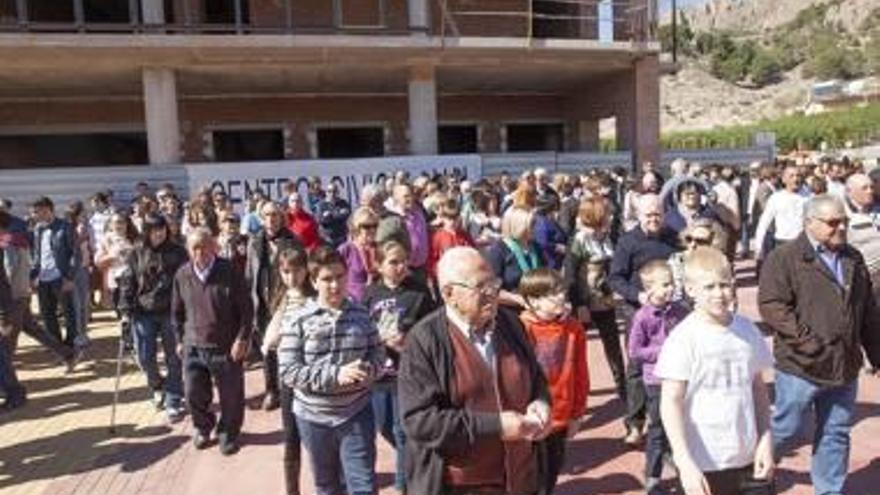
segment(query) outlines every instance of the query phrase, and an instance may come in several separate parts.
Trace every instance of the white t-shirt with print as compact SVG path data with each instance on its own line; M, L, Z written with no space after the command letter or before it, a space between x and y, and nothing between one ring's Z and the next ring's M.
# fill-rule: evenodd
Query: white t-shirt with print
M770 350L759 331L751 321L736 314L727 328L708 322L696 313L692 313L677 326L664 343L654 372L659 378L687 382L684 408L686 441L696 465L704 472L743 467L752 463L757 441L757 433L752 385L757 374L773 365L773 358Z

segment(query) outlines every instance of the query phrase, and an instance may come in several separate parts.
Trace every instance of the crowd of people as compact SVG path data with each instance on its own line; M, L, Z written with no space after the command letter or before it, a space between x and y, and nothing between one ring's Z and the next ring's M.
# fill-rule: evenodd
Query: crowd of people
M121 324L120 337L137 358L155 407L175 423L190 416L197 450L216 444L224 455L236 454L245 414L245 368L249 364L263 368L262 409L279 410L284 434L284 474L287 494L300 494L301 446L308 456L316 494L376 494L376 442L379 435L397 451L395 489L410 494L550 494L564 465L567 441L581 430L591 389L586 334L595 327L624 412L622 442L645 451L644 490L651 495L669 492L663 469L671 469L685 494L772 494L774 466L815 411L811 477L818 495L844 494L858 379L866 355L870 372L880 363L880 173L844 159L814 164L754 164L741 168L674 161L666 172L646 162L635 175L623 170L586 169L583 175L551 174L544 168L472 181L454 174L411 177L405 172L359 189L354 206L343 198L338 184L313 178L302 191L291 183L281 199L254 190L238 209L224 191L205 189L185 202L171 185L137 184L134 200L121 206L107 190L92 195L89 207L75 201L59 216L50 197L37 198L26 219L14 215L8 200L0 204L0 384L4 412L26 405L26 384L18 381L13 364L20 331L51 350L70 372L89 355L88 327L94 307L113 311ZM758 259L761 329L737 311L735 261L749 256ZM764 371L775 368L774 411ZM40 319L30 312L35 292ZM216 388L220 415L211 410ZM773 336L772 351L761 331Z

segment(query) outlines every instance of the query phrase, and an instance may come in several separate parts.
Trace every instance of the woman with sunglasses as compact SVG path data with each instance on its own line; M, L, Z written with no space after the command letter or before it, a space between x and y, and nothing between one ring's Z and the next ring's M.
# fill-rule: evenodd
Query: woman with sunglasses
M684 261L689 253L700 247L711 247L721 250L726 246L726 240L724 230L719 223L709 219L703 218L696 220L682 231L680 238L684 251L673 253L670 257L669 262L673 275L675 285L673 300L690 304L684 289Z
M369 207L359 207L352 215L350 219L350 239L339 247L338 251L344 259L348 268L347 287L348 296L356 302L361 302L366 286L373 281L376 271L376 235L379 222L379 216Z

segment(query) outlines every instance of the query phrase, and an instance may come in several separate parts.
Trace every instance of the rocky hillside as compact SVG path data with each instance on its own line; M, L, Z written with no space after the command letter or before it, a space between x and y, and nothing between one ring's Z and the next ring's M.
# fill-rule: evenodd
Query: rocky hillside
M728 33L735 43L752 43L778 59L783 59L806 40L813 39L811 30L821 29L823 34L851 47L865 44L871 31L880 27L880 0L709 0L704 4L683 10L693 34L693 45L699 41L701 33ZM765 118L774 118L800 110L805 104L810 86L817 79L809 62L797 61L781 68L771 84L749 84L750 76L745 76L744 80L733 84L711 74L712 56L691 51L680 58L682 69L678 73L664 76L661 82L661 125L664 133L749 123ZM855 62L863 66L867 62Z

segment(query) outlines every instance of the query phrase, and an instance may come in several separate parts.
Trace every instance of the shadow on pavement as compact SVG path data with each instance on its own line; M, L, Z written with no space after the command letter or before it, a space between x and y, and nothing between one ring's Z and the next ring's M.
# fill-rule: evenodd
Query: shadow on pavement
M573 480L569 480L557 485L554 491L554 495L571 495L616 494L629 493L642 491L642 485L636 477L630 474L620 473L615 473L595 478L584 478Z
M0 472L0 489L35 480L52 479L86 472L111 466L118 466L123 473L139 471L167 457L187 441L188 437L180 435L166 436L171 430L166 427L156 427L137 429L131 424L117 425L118 435L127 441L109 443L110 437L106 427L92 427L73 430L48 438L43 438L0 448L0 458L3 462ZM75 454L69 449L58 449L64 445L75 446ZM71 454L75 455L80 461L71 462ZM150 442L145 440L153 437L162 437ZM141 439L145 441L133 442L128 439ZM82 459L91 459L86 462Z

